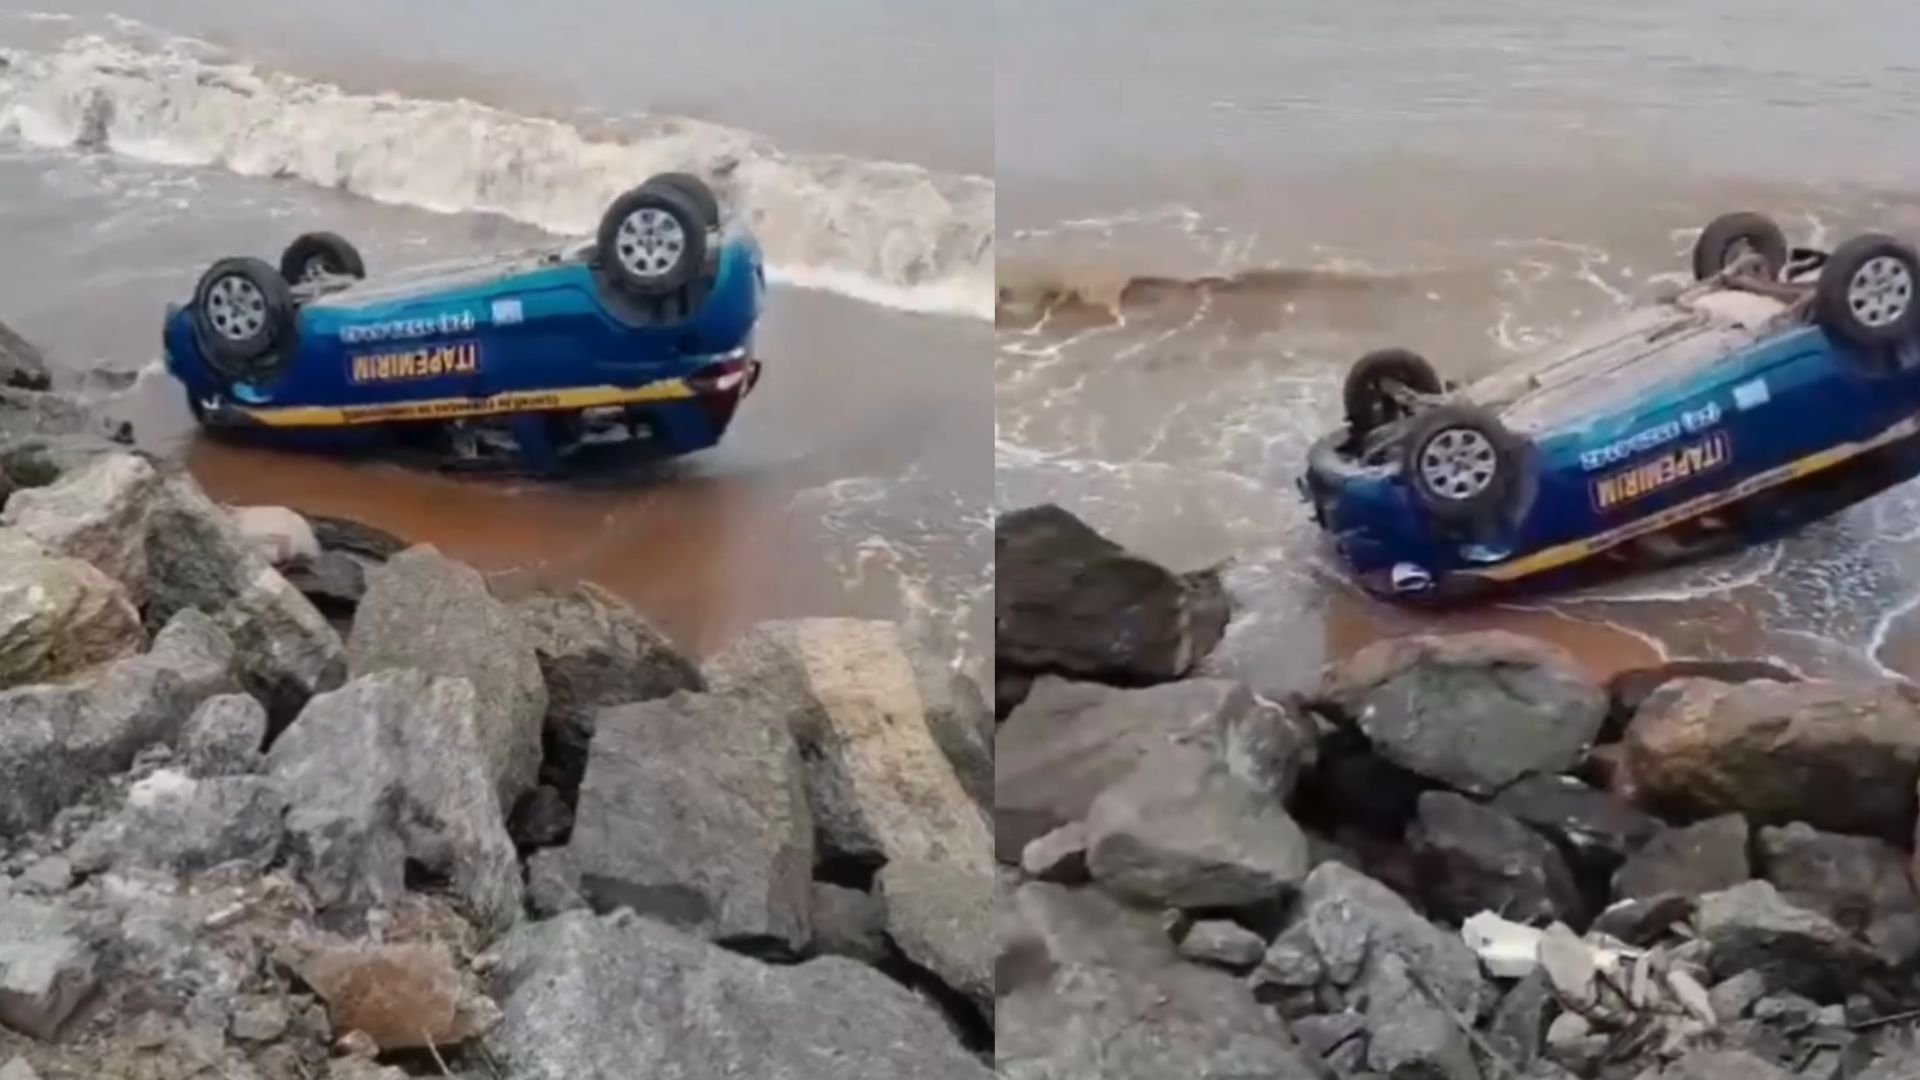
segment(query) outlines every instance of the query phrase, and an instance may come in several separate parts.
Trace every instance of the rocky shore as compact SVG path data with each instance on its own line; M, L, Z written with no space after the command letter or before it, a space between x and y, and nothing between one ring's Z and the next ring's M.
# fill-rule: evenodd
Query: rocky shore
M1381 642L1330 666L1318 686L1272 701L1238 683L1194 674L1232 617L1217 579L1176 574L1129 554L1056 507L1032 507L997 521L995 1061L1005 1080L1586 1080L1907 1080L1920 1075L1920 917L1913 856L1920 777L1920 691L1903 682L1832 684L1760 663L1681 662L1596 683L1565 652L1497 631Z
M702 664L683 655L632 608L596 586L501 597L474 568L366 527L275 508L220 506L183 473L134 449L55 389L30 345L0 333L0 1080L395 1080L408 1076L511 1080L740 1077L791 1080L962 1080L992 1075L992 711L979 688L887 623L827 619L766 624Z

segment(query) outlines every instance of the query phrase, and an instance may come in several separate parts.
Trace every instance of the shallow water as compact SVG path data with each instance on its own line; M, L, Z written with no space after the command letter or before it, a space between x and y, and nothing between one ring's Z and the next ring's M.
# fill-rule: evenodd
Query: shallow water
M951 15L845 0L796 17L786 6L735 1L702 7L703 19L594 2L531 18L523 5L405 6L359 1L289 8L164 1L141 6L138 23L110 16L115 5L72 3L49 15L0 14L0 317L48 349L68 386L138 381L108 406L133 421L144 445L183 458L218 497L357 516L476 563L508 587L587 576L625 594L692 648L709 649L755 619L801 614L894 618L973 661L984 651L991 568L986 536L993 225L985 39L922 47ZM357 242L375 271L586 234L612 194L670 168L712 173L761 238L776 285L758 341L767 373L720 448L608 484L472 480L215 445L194 435L176 384L154 369L164 304L184 299L211 260L238 252L272 257L297 233L326 227ZM911 66L917 77L882 107L859 108ZM952 121L933 129L916 119L937 111ZM659 62L629 63L642 44Z
M1832 244L1865 227L1920 235L1920 200L1908 185L1920 154L1906 134L1920 105L1920 66L1907 54L1920 11L1882 0L1849 6L1843 19L1817 6L1720 0L1673 6L1451 0L1414 9L1377 0L1337 5L1227 0L1197 20L1162 2L1000 4L999 102L998 506L1060 500L1126 542L1185 567L1225 560L1243 612L1217 662L1276 690L1299 684L1328 657L1435 620L1363 600L1345 583L1292 489L1308 443L1338 421L1338 381L1353 358L1382 345L1413 346L1452 378L1481 374L1635 298L1660 277L1682 273L1694 231L1722 210L1750 208L1774 214L1796 241ZM1506 626L1561 640L1602 671L1660 656L1767 656L1811 672L1920 671L1920 498L1901 488L1780 544L1715 563L1450 619L1441 625Z

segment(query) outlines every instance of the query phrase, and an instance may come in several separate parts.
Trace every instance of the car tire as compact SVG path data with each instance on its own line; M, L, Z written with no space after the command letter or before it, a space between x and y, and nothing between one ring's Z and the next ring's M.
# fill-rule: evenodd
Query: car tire
M1358 360L1348 372L1343 389L1343 401L1348 428L1353 438L1360 439L1377 429L1407 415L1406 409L1385 389L1387 383L1398 383L1417 393L1438 395L1444 391L1443 383L1428 361L1410 350L1391 348L1370 352Z
M670 186L641 186L616 199L603 216L597 235L599 260L608 279L621 290L633 296L651 298L667 295L686 286L698 275L706 260L707 234L697 206L687 196Z
M340 276L363 279L367 276L363 257L350 242L331 232L311 232L298 237L283 252L280 262L280 274L291 285L318 279L322 275Z
M688 199L698 209L702 222L710 229L716 229L720 226L721 215L719 202L711 187L702 178L690 173L675 172L655 175L643 184L643 188L665 188L677 191Z
M1742 211L1725 214L1715 219L1703 230L1693 249L1693 271L1696 280L1704 281L1721 273L1738 257L1748 251L1761 255L1766 260L1768 280L1777 279L1788 262L1789 247L1783 232L1770 218L1758 213Z
M192 317L204 356L215 371L232 379L256 378L266 360L291 340L294 330L294 306L289 285L276 269L258 258L228 258L215 263L202 275L194 294Z
M1855 345L1878 350L1912 338L1920 328L1920 259L1911 246L1883 234L1865 234L1847 241L1836 250L1821 271L1815 290L1815 316L1820 325L1832 334Z
M1455 526L1492 520L1505 510L1512 493L1518 490L1522 458L1516 440L1498 419L1482 408L1449 403L1419 415L1407 435L1402 463L1409 487L1418 503L1442 525Z

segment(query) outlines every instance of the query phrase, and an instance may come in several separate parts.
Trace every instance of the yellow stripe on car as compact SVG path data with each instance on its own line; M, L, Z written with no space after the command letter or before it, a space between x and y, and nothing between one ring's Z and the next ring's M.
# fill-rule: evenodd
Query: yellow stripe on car
M270 408L240 408L234 411L266 426L280 428L348 426L402 421L454 419L526 411L567 410L684 399L696 396L684 379L673 378L637 387L606 386L546 391L515 391L484 397L453 397L362 406L317 406Z
M1751 477L1730 487L1702 495L1676 506L1597 535L1553 546L1516 560L1494 566L1461 571L1462 575L1497 581L1509 581L1580 561L1630 540L1665 529L1762 491L1824 470L1881 447L1920 434L1920 417L1911 417L1895 424L1871 439L1831 447Z

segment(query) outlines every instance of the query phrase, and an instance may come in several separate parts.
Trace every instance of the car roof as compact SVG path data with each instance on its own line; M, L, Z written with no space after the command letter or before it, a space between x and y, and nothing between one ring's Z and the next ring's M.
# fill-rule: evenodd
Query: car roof
M1790 306L1777 298L1725 287L1638 306L1590 326L1571 337L1478 380L1463 391L1467 400L1496 410L1514 431L1536 434L1608 414L1660 388L1696 376L1718 362L1779 331L1792 320Z

